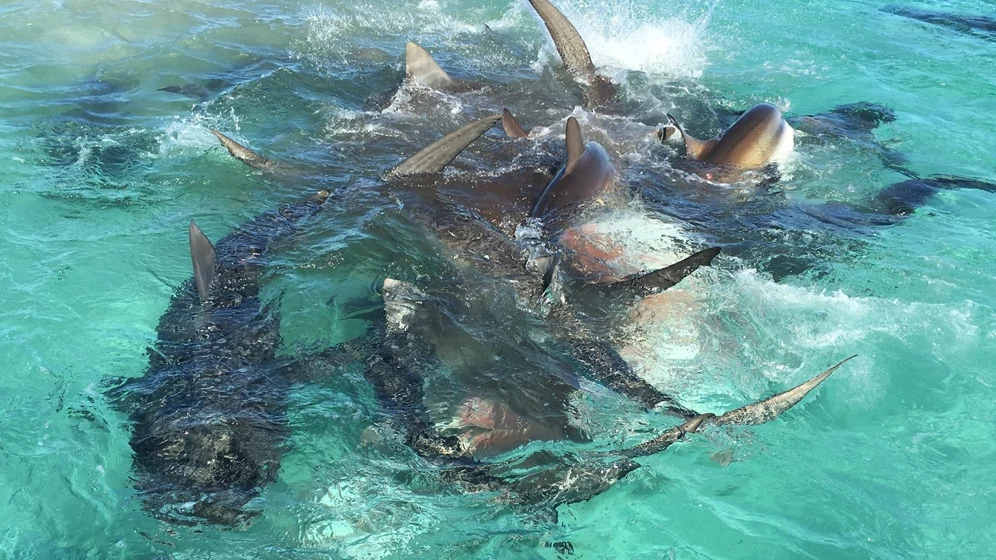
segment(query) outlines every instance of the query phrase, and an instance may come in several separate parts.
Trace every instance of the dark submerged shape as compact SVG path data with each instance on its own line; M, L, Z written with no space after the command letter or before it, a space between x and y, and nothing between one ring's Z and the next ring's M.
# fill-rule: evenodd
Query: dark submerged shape
M574 411L567 398L580 387L570 365L530 342L529 337L509 336L505 327L496 327L489 341L471 341L476 359L468 363L464 345L445 332L453 316L466 317L470 307L485 307L472 312L474 318L497 324L484 298L429 294L405 282L389 279L383 283L384 319L371 325L370 350L357 352L357 357L365 356L365 375L407 445L418 455L440 468L441 478L459 484L468 491L499 491L507 502L550 508L560 504L587 500L604 491L640 465L631 459L660 452L705 425L758 424L770 421L799 402L850 357L799 385L773 396L720 415L701 414L681 406L630 373L625 366L595 378L604 385L631 398L649 408L656 406L687 421L637 446L614 451L561 455L544 449L520 458L493 461L480 458L459 439L441 431L429 413L426 379L447 362L443 370L469 369L466 381L473 391L485 391L488 398L498 398L508 406L501 413L513 412L520 421L516 430L497 425L485 438L502 438L498 443L507 450L538 439L568 439L583 442L590 438L570 423ZM575 351L588 356L607 355L594 344L574 344ZM595 369L605 369L609 364L593 363ZM454 354L463 364L453 363Z
M894 5L889 5L882 8L885 12L932 24L950 28L960 32L991 40L996 40L996 18L978 15L974 16Z
M214 248L192 221L190 226L191 254L196 275L178 288L159 323L157 344L149 352L149 367L143 377L133 378L111 391L118 407L130 413L135 484L145 508L155 517L180 524L210 523L236 525L259 513L244 507L276 478L288 433L285 417L286 396L299 361L275 357L280 343L278 314L260 301L259 290L268 251L275 241L293 232L297 222L318 210L329 194L323 192L311 199L257 216L220 240Z

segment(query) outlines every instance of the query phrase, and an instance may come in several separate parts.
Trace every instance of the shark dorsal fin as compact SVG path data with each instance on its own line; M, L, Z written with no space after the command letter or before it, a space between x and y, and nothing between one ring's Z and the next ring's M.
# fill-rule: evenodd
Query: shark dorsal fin
M556 7L547 0L528 0L544 23L567 69L574 74L589 80L596 76L596 70L586 45L574 26L570 22Z
M406 48L406 75L420 84L433 89L444 89L452 86L455 82L439 65L424 48L414 42L408 41Z
M585 150L585 146L582 138L579 124L574 117L570 117L567 121L565 134L566 140L567 155L568 157L565 171L565 175L570 173Z
M685 145L688 156L696 160L700 160L707 157L708 153L717 143L717 139L712 139L705 141L700 140L693 137L686 133L674 117L669 114L667 115L674 127L681 135ZM666 130L670 127L665 127Z
M436 141L409 158L393 169L388 173L387 177L399 177L426 174L438 173L469 145L493 126L500 119L502 115L492 115L470 123Z
M709 266L713 260L722 250L718 247L713 247L698 252L668 267L654 271L635 275L605 286L605 288L613 292L624 291L630 292L639 297L643 297L669 289L702 266Z
M207 300L215 274L216 254L214 247L206 236L192 220L189 227L189 237L190 251L194 274L199 296L203 303Z
M263 168L269 166L271 161L247 148L229 137L213 129L210 131L218 138L221 143L229 152L233 157L254 168Z
M507 136L511 138L524 138L528 137L528 133L520 126L510 111L507 108L503 110L502 117L502 122L503 128Z

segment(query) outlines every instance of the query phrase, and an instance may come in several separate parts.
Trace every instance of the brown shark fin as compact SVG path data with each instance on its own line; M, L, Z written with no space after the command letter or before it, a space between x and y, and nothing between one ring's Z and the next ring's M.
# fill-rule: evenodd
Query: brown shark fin
M507 108L503 110L502 117L502 123L506 136L513 138L524 138L528 137L528 133L520 126L510 111Z
M456 83L439 65L426 50L415 42L409 41L406 46L406 75L423 86L435 89L446 89L451 87Z
M717 139L712 139L703 141L693 137L686 133L674 117L669 114L667 115L674 127L681 135L685 145L688 156L696 160L704 159L717 143ZM665 127L665 130L670 127Z
M227 136L213 129L210 131L218 138L221 143L229 152L233 157L254 168L264 168L269 166L273 163L268 159L254 152Z
M585 79L590 80L596 76L596 71L585 43L576 29L564 15L551 3L547 0L528 0L543 21L565 65L570 72Z
M821 383L843 364L857 356L850 356L811 379L791 389L775 395L769 398L728 412L709 421L713 424L720 425L728 424L753 425L765 423L770 421L799 402L811 391Z
M570 173L585 150L585 146L581 134L579 123L574 117L570 117L567 121L565 134L566 138L566 145L568 157L564 175L566 175Z
M215 276L216 254L214 247L206 236L192 220L189 227L189 241L191 258L194 272L194 276L199 296L202 302L207 301L211 285Z
M664 268L650 272L634 275L614 283L603 286L603 290L614 292L624 291L642 297L669 289L703 266L710 266L713 260L722 250L718 247L712 247L695 253L676 263Z
M472 122L436 141L409 158L386 174L388 178L437 173L441 172L444 168L475 140L495 125L502 116L495 114Z

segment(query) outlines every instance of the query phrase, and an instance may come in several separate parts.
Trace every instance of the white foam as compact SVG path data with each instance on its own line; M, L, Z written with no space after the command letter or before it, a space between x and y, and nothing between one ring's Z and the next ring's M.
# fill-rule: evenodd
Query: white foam
M573 24L585 41L595 64L604 70L637 70L651 75L687 78L696 78L702 75L708 61L707 56L708 44L705 31L711 17L712 7L696 18L683 15L666 17L647 12L657 7L616 0L593 5L583 2L559 2L557 6ZM551 44L549 55L557 56Z
M176 118L167 125L160 138L158 156L167 157L194 151L202 151L207 148L219 146L218 140L210 131L211 126L205 122L205 117L197 114L184 118Z

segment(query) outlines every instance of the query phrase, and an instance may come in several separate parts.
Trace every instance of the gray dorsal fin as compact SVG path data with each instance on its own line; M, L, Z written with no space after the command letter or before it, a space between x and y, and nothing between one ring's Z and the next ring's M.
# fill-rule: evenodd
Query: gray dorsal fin
M669 114L667 115L674 127L681 135L685 145L688 156L694 159L698 160L706 157L708 153L717 143L717 139L712 139L705 141L700 140L691 136L685 132L681 126L674 117Z
M585 150L585 146L582 138L579 124L574 117L570 117L567 121L565 134L566 138L567 157L568 157L565 171L565 175L570 173L573 170L574 166Z
M843 364L857 356L850 356L811 379L787 391L780 393L769 398L728 412L720 416L710 419L710 423L718 425L730 424L749 425L761 424L770 421L802 400L807 394L821 383Z
M635 275L605 286L602 288L614 292L625 291L641 297L664 291L677 284L700 267L710 265L713 260L722 250L718 247L713 247L698 252L668 267L651 272Z
M216 255L214 247L206 236L192 220L189 227L189 239L190 251L194 274L199 296L202 302L207 301L211 285L215 275Z
M528 133L520 126L510 111L507 109L503 109L502 118L502 123L506 136L513 138L524 138L528 137Z
M423 174L439 173L461 152L475 140L492 127L500 119L502 115L492 115L475 121L466 125L431 144L403 162L388 173L387 177L399 177Z
M424 86L436 89L443 89L453 86L455 82L439 65L424 48L414 42L408 41L406 48L406 75Z
M254 152L227 136L215 130L210 130L220 141L233 157L254 168L262 168L270 166L272 162L266 158Z
M595 77L596 71L585 43L575 28L563 14L552 4L547 0L528 0L544 23L567 69L574 74L590 80Z

